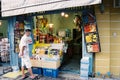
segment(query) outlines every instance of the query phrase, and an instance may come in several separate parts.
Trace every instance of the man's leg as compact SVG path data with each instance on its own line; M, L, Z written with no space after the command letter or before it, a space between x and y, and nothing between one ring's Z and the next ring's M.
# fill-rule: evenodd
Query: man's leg
M24 66L25 65L24 61L25 60L21 58L21 68L22 74L22 78L25 78Z
M27 67L29 74L30 72L30 77L33 78L35 77L33 74L31 67L32 67L30 60L30 58L27 59L25 65L26 63L26 69Z
M28 68L28 70L30 74L31 79L32 78L36 78L35 77L33 73L31 68Z
M22 77L24 78L25 77L24 66L21 67L22 73Z

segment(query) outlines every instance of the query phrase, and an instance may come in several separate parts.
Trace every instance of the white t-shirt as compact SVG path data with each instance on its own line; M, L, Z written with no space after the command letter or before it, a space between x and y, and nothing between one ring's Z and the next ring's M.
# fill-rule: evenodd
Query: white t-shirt
M24 34L20 41L19 48L20 51L19 54L22 54L22 47L26 47L25 48L23 52L23 57L27 56L25 57L29 56L29 44L33 43L32 42L32 38L29 36L27 36Z

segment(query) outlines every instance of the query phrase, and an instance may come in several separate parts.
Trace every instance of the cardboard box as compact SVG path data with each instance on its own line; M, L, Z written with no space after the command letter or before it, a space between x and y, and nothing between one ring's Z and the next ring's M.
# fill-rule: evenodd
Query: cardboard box
M56 69L58 69L60 66L60 60L56 61L50 61L42 60L42 68L43 68Z
M34 59L30 59L31 61L32 67L42 67L42 61L40 60Z

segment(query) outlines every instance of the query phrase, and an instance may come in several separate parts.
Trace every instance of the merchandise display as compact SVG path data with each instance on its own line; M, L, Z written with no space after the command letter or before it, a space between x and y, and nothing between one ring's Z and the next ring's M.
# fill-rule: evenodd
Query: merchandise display
M64 44L54 44L56 43L49 44L41 43L38 43L34 44L32 52L33 53L31 58L31 62L33 69L34 74L36 69L37 70L37 74L41 74L41 68L43 71L43 75L48 77L52 77L56 78L58 75L58 70L59 72L58 68L60 67L61 63L60 58L62 57L62 53L64 46ZM38 73L38 69L39 67L39 71Z
M93 24L88 24L84 26L84 32L87 33L92 32L96 32L96 24L91 23Z
M101 50L100 46L99 35L96 22L94 14L93 14L89 12L87 12L86 15L83 15L83 22L84 26L83 30L84 28L84 33L86 44L86 48L87 52L91 53L92 52L97 53L95 52L100 52Z
M37 17L36 18L36 23L35 21L36 25L34 29L33 28L34 42L32 52L31 62L33 67L47 68L50 69L58 69L60 67L61 63L60 59L62 58L63 54L62 55L64 46L61 36L58 37L58 36L52 34L51 29L49 29L48 24L47 18L41 17L43 18ZM64 34L65 36L67 35L65 34Z
M85 38L87 43L96 42L98 42L98 39L97 34L93 33L88 33L90 34L86 34L86 38Z
M32 51L33 55L32 59L35 59L40 61L40 60L48 62L46 61L53 61L58 63L59 65L60 61L61 56L62 58L62 53L64 46L64 44L42 44L38 43L40 44L36 43L38 44L34 44L33 49ZM57 46L57 47L56 48L56 46ZM35 64L35 63L34 62L34 64Z
M32 51L33 55L31 59L32 66L35 67L45 68L52 69L58 69L60 67L61 63L60 58L62 57L62 53L64 46L64 44L60 43L62 44L56 44L54 43L50 44L40 43L36 43L35 45L34 43L33 50Z
M14 39L15 49L14 49L16 54L17 53L19 52L19 44L20 40L24 33L24 24L25 23L21 22L16 21L14 32Z
M0 54L1 60L2 62L6 62L10 61L10 59L9 54L10 56L9 51L10 45L8 41L8 38L2 38L0 42Z
M92 44L88 44L87 47L87 51L90 52L99 52L99 45L95 43L94 44L90 45Z

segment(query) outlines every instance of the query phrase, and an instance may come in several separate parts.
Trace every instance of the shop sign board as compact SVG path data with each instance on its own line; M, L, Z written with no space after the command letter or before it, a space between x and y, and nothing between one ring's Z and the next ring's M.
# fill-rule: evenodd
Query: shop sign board
M77 0L1 0L2 10L1 8L2 12L2 16L4 17L5 16L12 16L17 15L30 13L44 11L48 11L61 9L80 6L92 5L101 3L101 0L81 0L83 1Z
M100 42L98 29L96 19L94 14L92 13L94 12L86 11L85 11L82 16L83 20L83 23L84 27L83 25L84 36L86 44L86 49L88 53L96 53L101 51Z

